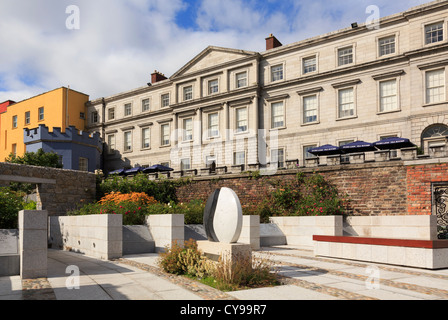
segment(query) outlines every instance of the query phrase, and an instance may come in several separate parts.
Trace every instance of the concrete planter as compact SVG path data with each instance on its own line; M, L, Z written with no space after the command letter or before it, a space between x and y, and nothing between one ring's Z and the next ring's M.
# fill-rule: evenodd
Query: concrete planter
M276 225L285 236L287 244L299 247L303 247L305 249L314 249L313 235L323 235L342 236L343 232L343 216L308 216L304 217L300 216L301 217L271 217L271 223Z

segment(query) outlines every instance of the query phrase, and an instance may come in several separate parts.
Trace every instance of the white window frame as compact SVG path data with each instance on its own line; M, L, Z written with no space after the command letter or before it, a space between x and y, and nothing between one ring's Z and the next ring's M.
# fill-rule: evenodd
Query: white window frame
M378 82L378 113L383 114L381 113L386 113L399 111L401 110L400 105L400 92L399 88L400 86L399 79L397 78L388 78L390 79L386 79L379 81ZM395 94L383 95L382 86L383 85L389 82L395 82ZM395 107L394 109L386 110L383 103L384 99L391 98L395 96Z
M397 40L398 38L396 34L385 36L378 38L377 42L378 48L378 57L381 57L393 55L397 54L398 50L398 44ZM383 52L382 49L386 48L392 44L393 43L393 52ZM380 42L390 40L393 39L393 42L382 43Z
M337 120L351 119L356 117L357 115L357 102L356 104L357 98L356 91L356 86L353 86L349 87L337 88ZM353 100L350 104L353 104L353 115L343 116L341 116L341 110L342 112L341 105L341 94L342 91L346 91L348 90L352 90L353 92ZM348 105L350 103L345 103L344 105Z
M286 127L286 104L285 100L281 100L283 101L279 101L271 102L270 106L271 124L271 129L282 129ZM274 106L276 106L280 105L281 103L281 107L282 113L281 115L274 116ZM277 125L276 126L275 117L282 117L282 125ZM279 122L281 121L276 121Z
M437 44L445 41L446 37L446 20L441 20L443 21L439 21L431 23L425 24L423 27L423 42L425 46L429 46ZM441 28L442 34L442 40L433 41L429 42L427 36L429 32L435 32L440 30L441 29L429 31L428 29L437 25L441 25L443 27Z
M165 108L170 106L171 101L170 100L170 93L166 93L161 95L161 108Z
M141 102L142 109L142 113L151 111L151 102L150 98L144 98L146 99L142 99ZM148 103L145 103L146 102Z
M115 118L115 107L112 107L108 109L108 120L114 120Z
M124 117L128 117L132 116L133 112L132 103L127 103L125 104L124 105Z
M275 82L284 81L285 79L285 65L284 63L281 63L273 65L270 68L270 72L271 82ZM281 70L274 70L277 68L281 68Z
M170 129L171 131L171 127L170 123L164 123L160 125L160 130L161 138L160 143L162 147L170 146L171 144L171 134ZM165 127L167 130L167 132L164 132ZM168 139L166 140L165 138L167 137Z
M45 111L44 107L40 107L38 110L38 121L44 121L45 119Z
M234 151L233 161L234 165L245 165L246 163L246 152L244 151L236 151L235 153ZM242 158L241 156L242 154Z
M235 75L235 89L244 88L248 86L248 72L246 71L242 71L240 72L236 72ZM244 81L244 86L242 83L240 86L240 81ZM239 78L242 74L243 76L240 80Z
M424 76L424 82L425 90L424 94L425 94L424 100L426 105L428 105L446 102L446 68L440 68L436 69L426 70ZM434 73L436 72L442 72L443 76L443 86L436 86L430 87L428 84L428 76L430 73ZM429 95L429 91L437 88L442 88L443 95L440 100L436 101L431 100Z
M351 44L353 45L349 45L337 48L337 66L340 67L351 65L355 63L355 45ZM350 56L351 56L351 61L349 62L341 63L341 59L344 59ZM343 51L348 49L351 49L351 53L349 54L342 54Z
M302 75L312 74L318 72L318 55L316 54L314 55L313 55L302 58L302 64L301 62L302 70ZM305 64L306 62L307 61L312 59L314 59L314 69L313 71L309 71L305 72L306 68Z
M91 123L94 124L98 123L99 121L99 113L97 111L93 111L91 114ZM40 112L39 113L39 118L40 116ZM38 110L40 111L40 109Z
M271 153L270 162L271 164L276 163L278 168L282 168L286 167L286 155L285 148L281 147L276 149L271 149ZM281 157L279 157L279 155L281 152Z
M216 79L209 80L207 83L207 87L208 95L214 95L219 93L219 79L216 78Z
M130 130L128 130L123 132L123 140L124 152L132 152L133 148L133 142L132 144L133 138L133 132ZM129 136L129 141L127 140L127 136Z
M116 149L116 138L115 134L110 134L107 136L108 146L108 154L114 154Z
M187 85L183 87L182 88L182 93L183 101L189 101L193 100L193 85Z
M28 111L26 112L25 113L25 125L29 125L31 122L31 113L32 112Z
M302 105L302 125L309 125L319 123L319 108L320 110L319 99L320 101L319 93L314 93L316 94L311 94L305 95L301 97ZM306 107L305 103L305 99L310 98L312 97L315 97L316 101L316 105L315 109L316 115L316 120L312 121L306 121L306 117L305 112L306 112L305 107Z
M185 142L189 141L193 141L194 123L193 118L191 117L187 118L185 118L182 120L183 132L183 136L182 134L183 139L181 139ZM191 128L188 128L188 123L190 123Z
M150 149L151 147L151 131L149 127L145 127L141 128L141 143L142 149ZM148 136L146 138L145 136L145 132L147 132Z
M207 116L208 134L208 138L215 138L220 136L219 129L219 112L212 112L214 113L209 113ZM214 124L212 120L213 120L212 117L215 117L216 115L216 124Z
M180 170L183 171L190 170L191 168L191 159L189 158L184 158L180 160Z
M16 115L15 114L12 118L12 128L14 129L18 128L18 116Z
M246 106L242 107L235 108L235 132L238 133L245 133L249 131L249 108ZM239 119L239 111L243 110L244 108L246 111L246 118L244 119ZM239 125L245 122L245 126L245 130L239 130L240 127L244 127Z

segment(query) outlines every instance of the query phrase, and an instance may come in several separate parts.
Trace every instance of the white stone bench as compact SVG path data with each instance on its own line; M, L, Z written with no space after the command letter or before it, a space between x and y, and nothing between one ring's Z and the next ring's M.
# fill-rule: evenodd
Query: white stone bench
M448 268L448 240L419 240L397 239L343 236L329 236L315 235L313 239L315 243L314 252L315 256L320 256L377 263L381 263L395 265L428 269L443 269Z

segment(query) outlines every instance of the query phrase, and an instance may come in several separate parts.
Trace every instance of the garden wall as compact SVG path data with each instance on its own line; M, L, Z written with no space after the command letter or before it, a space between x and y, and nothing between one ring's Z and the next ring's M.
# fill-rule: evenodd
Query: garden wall
M96 186L96 179L95 174L85 172L69 170L4 163L0 163L0 182L4 185L10 182L16 182L29 183L37 185L38 195L37 210L47 210L49 216L60 215L65 215L68 210L75 209L77 205L91 202L95 200Z
M177 195L180 202L186 202L193 199L201 199L206 201L209 195L217 188L228 187L233 189L239 197L243 207L249 204L260 203L265 199L267 195L275 189L273 182L280 180L288 180L295 179L297 173L302 172L306 174L319 173L331 182L336 185L341 194L347 194L351 200L349 214L361 216L378 215L430 215L432 211L432 183L437 182L448 181L448 158L405 161L397 160L393 161L329 166L320 166L313 168L301 168L290 170L280 170L273 176L258 176L253 173L235 174L208 177L193 177L190 184L179 187L177 191Z

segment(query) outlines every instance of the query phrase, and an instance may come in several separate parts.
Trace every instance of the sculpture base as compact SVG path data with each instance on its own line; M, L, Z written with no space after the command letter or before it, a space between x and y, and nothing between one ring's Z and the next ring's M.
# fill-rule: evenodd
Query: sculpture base
M207 257L212 260L217 261L221 258L221 259L226 260L230 259L231 262L237 259L252 259L252 249L250 244L234 243L230 244L218 242L204 241L197 241L198 249Z

